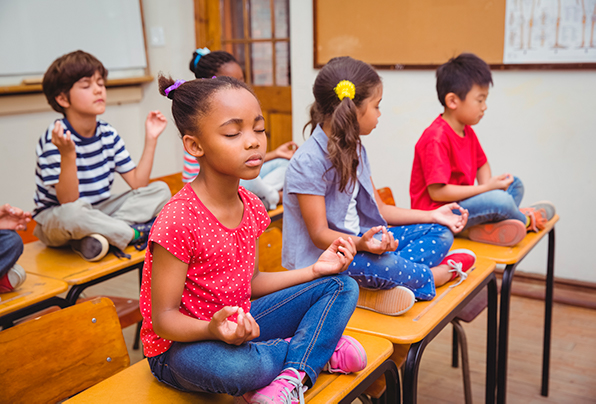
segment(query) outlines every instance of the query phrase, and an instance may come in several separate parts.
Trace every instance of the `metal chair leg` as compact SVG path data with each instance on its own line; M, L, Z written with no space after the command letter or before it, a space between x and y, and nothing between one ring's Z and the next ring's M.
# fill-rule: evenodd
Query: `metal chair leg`
M455 325L452 324L452 367L456 368L459 366L458 361L459 357L458 350L458 342L459 344L458 337L458 332Z
M472 397L470 375L468 355L467 339L463 328L457 319L453 319L452 323L454 331L457 335L457 339L460 344L462 359L462 369L464 389L465 401L466 404L472 404Z

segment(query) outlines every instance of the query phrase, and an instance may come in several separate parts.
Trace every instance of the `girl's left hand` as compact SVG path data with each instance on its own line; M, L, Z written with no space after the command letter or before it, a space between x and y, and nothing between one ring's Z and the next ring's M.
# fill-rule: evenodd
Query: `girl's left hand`
M455 234L462 231L467 223L469 213L468 210L462 208L457 203L453 202L440 207L431 212L432 221L447 227ZM454 210L460 210L460 216L452 212Z
M295 142L291 141L283 144L276 148L275 151L278 158L283 158L289 160L290 160L293 155L297 149L298 146Z
M317 261L313 266L313 271L316 277L336 274L342 272L347 269L357 251L354 242L350 237L346 239L339 237L323 252Z
M157 111L151 111L148 115L145 124L146 133L146 137L153 140L158 138L164 130L167 125L167 120L161 112L156 110Z

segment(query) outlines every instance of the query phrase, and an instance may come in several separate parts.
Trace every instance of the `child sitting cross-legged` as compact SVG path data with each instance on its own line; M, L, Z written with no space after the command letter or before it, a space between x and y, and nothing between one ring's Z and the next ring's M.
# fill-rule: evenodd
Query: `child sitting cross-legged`
M153 220L172 194L164 182L149 183L157 141L167 124L166 118L158 111L150 112L145 123L145 144L138 167L132 160L121 138L113 127L106 122L96 119L106 110L106 91L105 82L108 73L102 63L93 56L83 51L75 51L56 59L45 73L43 80L43 91L52 108L65 116L52 123L41 137L36 148L37 155L35 205L33 216L37 223L34 233L45 245L56 247L68 245L86 260L97 261L104 257L109 249L110 245L122 250L132 243L139 249L143 249ZM132 189L114 196L109 192L117 172Z
M318 74L313 87L314 102L311 108L311 135L294 155L287 170L284 188L284 224L282 254L282 264L290 269L312 264L318 255L338 237L348 238L353 241L358 251L347 273L359 282L361 289L357 306L393 316L403 314L413 306L415 299L430 300L435 297L436 288L459 276L463 280L476 261L474 252L463 249L449 251L453 241L453 234L462 230L467 220L467 211L452 203L431 211L405 209L383 203L373 184L369 158L360 138L371 135L381 114L379 107L383 94L383 85L377 72L367 63L348 57L338 57L329 61Z
M547 201L538 202L526 208L519 208L524 192L524 187L520 179L508 173L493 177L489 163L472 127L481 120L487 108L486 103L492 78L489 66L474 54L462 54L439 67L436 73L436 86L439 100L445 109L424 132L416 145L410 185L411 206L416 209L431 210L455 201L469 212L468 221L465 228L471 240L503 246L511 246L520 242L525 236L527 231L537 231L543 229L546 222L555 215L555 206Z
M143 272L140 305L144 319L141 333L144 350L154 376L162 382L185 391L224 393L243 397L249 403L302 403L305 387L314 385L321 370L348 373L362 370L366 365L366 354L358 341L342 333L356 306L358 287L354 280L340 273L348 267L355 252L354 244L348 239L336 238L312 264L294 271L258 272L258 238L271 222L266 209L257 197L239 185L240 179L250 180L258 176L266 151L265 123L258 100L244 82L228 77L183 82L160 76L160 92L172 100L172 113L186 149L202 166L197 176L170 200L159 215L151 231Z

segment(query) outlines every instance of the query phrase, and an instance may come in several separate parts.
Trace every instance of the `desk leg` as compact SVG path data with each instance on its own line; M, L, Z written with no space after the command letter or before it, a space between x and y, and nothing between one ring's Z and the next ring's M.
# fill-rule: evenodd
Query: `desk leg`
M545 304L545 315L543 347L543 358L542 381L541 395L546 397L548 396L549 380L550 356L551 342L552 320L553 293L554 273L554 261L555 239L555 230L554 226L549 233L548 255L546 283Z
M486 376L485 403L495 403L495 387L496 379L497 357L497 287L496 278L493 272L492 278L487 285L488 297L487 329Z
M419 367L423 352L427 343L426 338L410 346L402 374L403 400L403 404L413 404L417 402L417 380Z
M395 363L390 359L388 359L375 369L357 386L342 399L339 402L339 404L350 404L358 397L375 381L384 373L386 384L385 398L384 402L394 404L399 404L400 400L399 373Z
M503 273L501 289L500 311L498 336L498 344L497 397L497 403L502 404L506 402L507 363L508 345L508 332L510 305L511 285L517 264L507 265Z

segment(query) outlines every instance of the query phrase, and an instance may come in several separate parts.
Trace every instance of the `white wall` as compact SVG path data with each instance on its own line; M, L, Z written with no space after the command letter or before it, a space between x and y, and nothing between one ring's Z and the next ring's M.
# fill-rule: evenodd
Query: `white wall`
M0 203L9 203L27 210L33 209L34 176L36 160L35 148L39 138L53 120L62 117L57 112L47 112L0 116ZM176 128L171 117L171 102L158 93L157 80L143 85L143 99L138 103L108 106L105 113L99 117L115 127L124 141L134 161L138 162L141 155L144 142L144 122L148 112L155 109L161 110L166 116L169 122L165 131L159 139L152 173L152 177L166 175L182 170L182 145ZM194 11L193 0L170 0L166 2L158 0L143 0L145 27L149 34L151 27L163 27L166 45L162 47L153 47L148 43L148 56L151 73L155 78L160 70L176 78L192 79L194 76L187 67L195 46ZM118 177L113 190L117 192L127 189L127 185Z
M596 223L593 204L596 200L596 159L593 154L596 149L596 72L592 71L493 71L494 86L488 99L489 108L483 120L474 128L490 161L493 173L512 172L524 181L526 192L522 205L543 199L554 201L561 219L556 228L555 276L565 278L596 282L596 268L590 251L594 244L592 229ZM418 71L379 71L384 83L384 92L381 107L382 114L377 129L363 140L371 161L374 182L378 188L390 186L399 206L409 207L409 183L414 146L422 132L442 110L435 91L434 71L422 70ZM291 0L291 58L293 119L294 141L303 142L302 128L308 119L308 108L313 99L311 89L317 72L313 67L313 28L312 1ZM545 273L547 243L545 238L519 266L519 270L530 272Z

